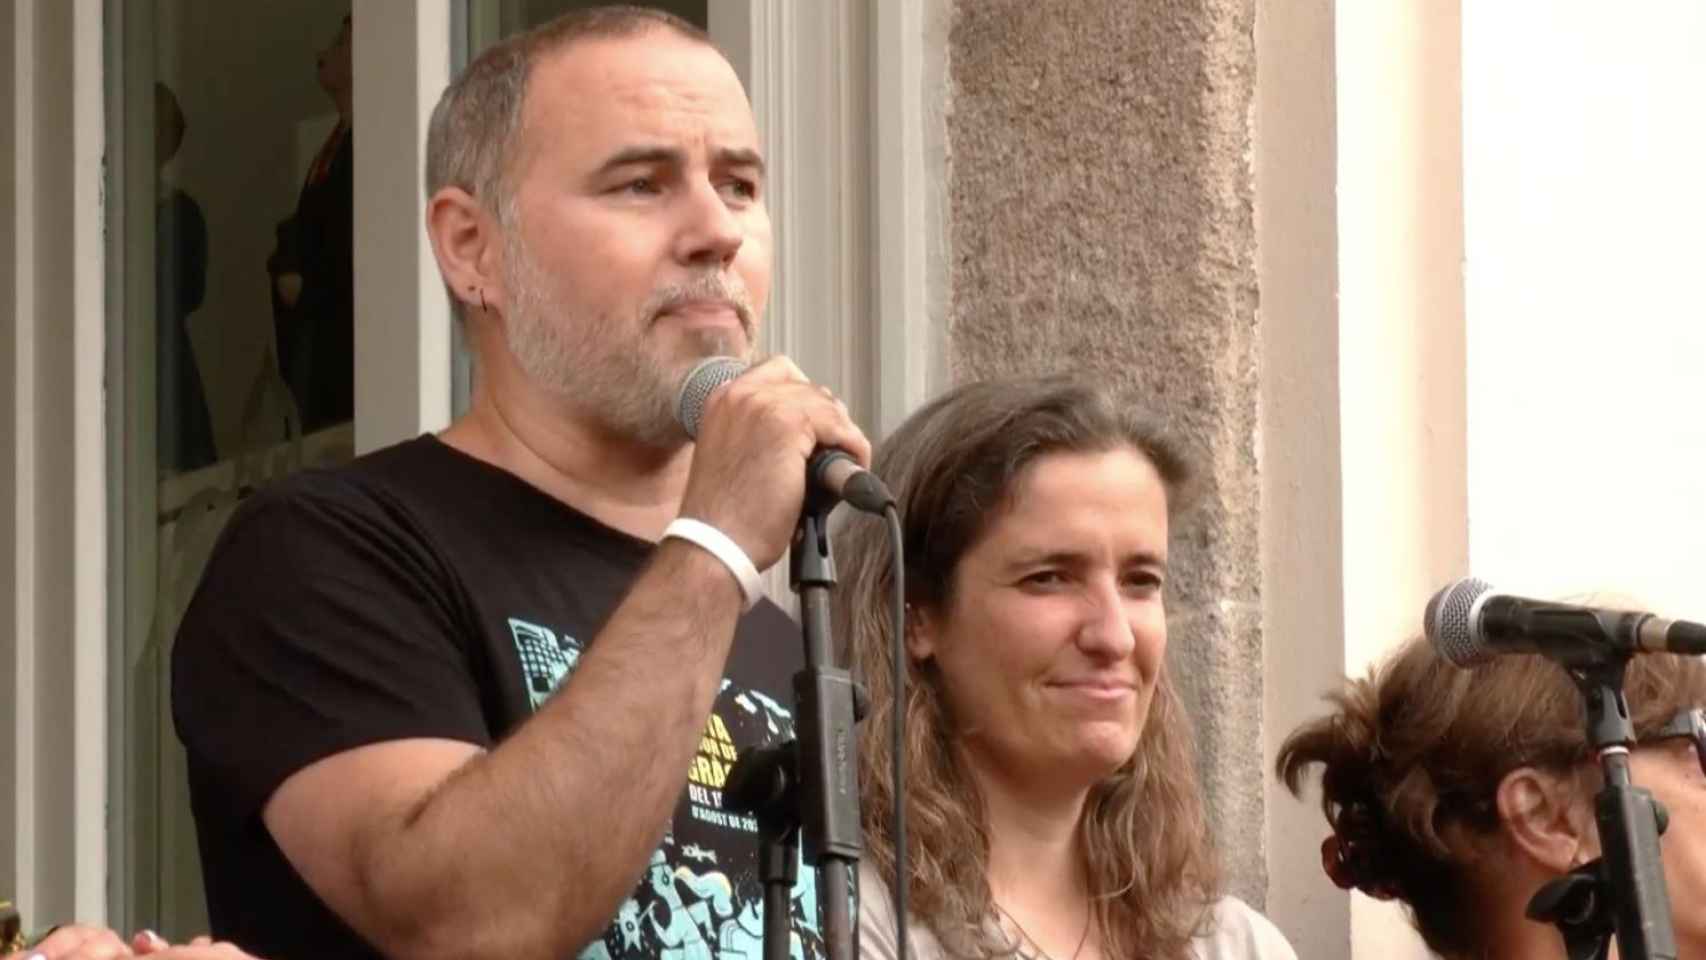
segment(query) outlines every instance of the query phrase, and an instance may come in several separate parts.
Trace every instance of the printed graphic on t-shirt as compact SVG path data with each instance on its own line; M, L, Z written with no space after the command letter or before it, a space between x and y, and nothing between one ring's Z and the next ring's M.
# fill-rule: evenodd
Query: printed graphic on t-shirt
M690 767L686 794L677 806L672 828L665 836L632 897L622 905L604 936L587 947L580 960L762 960L763 890L758 868L758 825L751 816L723 809L723 789L728 773L742 750L779 743L795 736L792 713L770 695L724 680ZM573 671L582 651L581 641L546 627L511 617L509 623L533 709L537 710ZM802 864L792 893L790 952L793 960L823 960L825 953L817 925L816 885L814 873Z
M524 681L533 711L537 711L574 667L580 655L580 645L572 636L559 639L552 629L513 618L508 621L522 668Z

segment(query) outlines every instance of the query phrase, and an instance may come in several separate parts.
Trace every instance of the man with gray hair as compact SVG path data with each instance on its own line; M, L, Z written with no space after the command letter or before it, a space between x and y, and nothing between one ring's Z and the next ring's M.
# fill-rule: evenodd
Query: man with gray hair
M870 447L841 404L782 357L765 361L711 395L694 444L674 421L671 403L685 372L706 355L749 357L770 286L772 236L764 201L765 169L752 112L734 71L697 28L654 10L604 7L566 17L486 51L445 92L429 131L426 225L443 278L477 360L472 409L447 429L363 457L340 469L302 474L255 494L231 521L186 615L173 653L173 713L187 756L214 933L265 957L652 957L716 955L718 925L741 913L756 865L755 824L722 806L722 780L738 751L792 735L786 685L801 659L797 628L759 593L756 572L781 557L794 526L812 450L836 445L866 463ZM816 954L815 917L795 916L795 934Z

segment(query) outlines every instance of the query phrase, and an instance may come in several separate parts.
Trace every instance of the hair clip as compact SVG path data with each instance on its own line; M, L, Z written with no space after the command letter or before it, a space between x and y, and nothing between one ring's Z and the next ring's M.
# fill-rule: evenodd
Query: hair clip
M1321 848L1323 869L1332 882L1341 889L1347 890L1358 889L1374 899L1388 901L1397 898L1399 892L1395 883L1373 884L1368 881L1364 851L1360 850L1358 844L1340 837L1336 832L1324 839Z

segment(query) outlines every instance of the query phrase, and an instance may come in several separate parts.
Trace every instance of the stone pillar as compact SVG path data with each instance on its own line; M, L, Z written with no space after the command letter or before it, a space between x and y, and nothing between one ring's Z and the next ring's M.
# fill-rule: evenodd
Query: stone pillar
M1131 393L1183 440L1199 467L1203 498L1175 536L1168 667L1195 715L1205 792L1231 891L1258 906L1266 896L1260 533L1257 432L1258 382L1257 278L1251 121L1256 86L1253 0L1192 0L1188 2L960 0L948 34L947 203L949 256L946 353L955 381L1013 372L1071 371L1107 378Z

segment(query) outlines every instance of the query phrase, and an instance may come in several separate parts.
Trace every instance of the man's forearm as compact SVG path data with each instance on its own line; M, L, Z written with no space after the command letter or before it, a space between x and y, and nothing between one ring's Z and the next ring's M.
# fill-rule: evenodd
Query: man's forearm
M362 867L374 914L392 919L396 938L420 955L568 957L599 935L633 887L669 822L720 684L742 602L738 586L717 560L690 544L667 541L580 661L564 688L496 749L469 762L397 823L370 851Z

